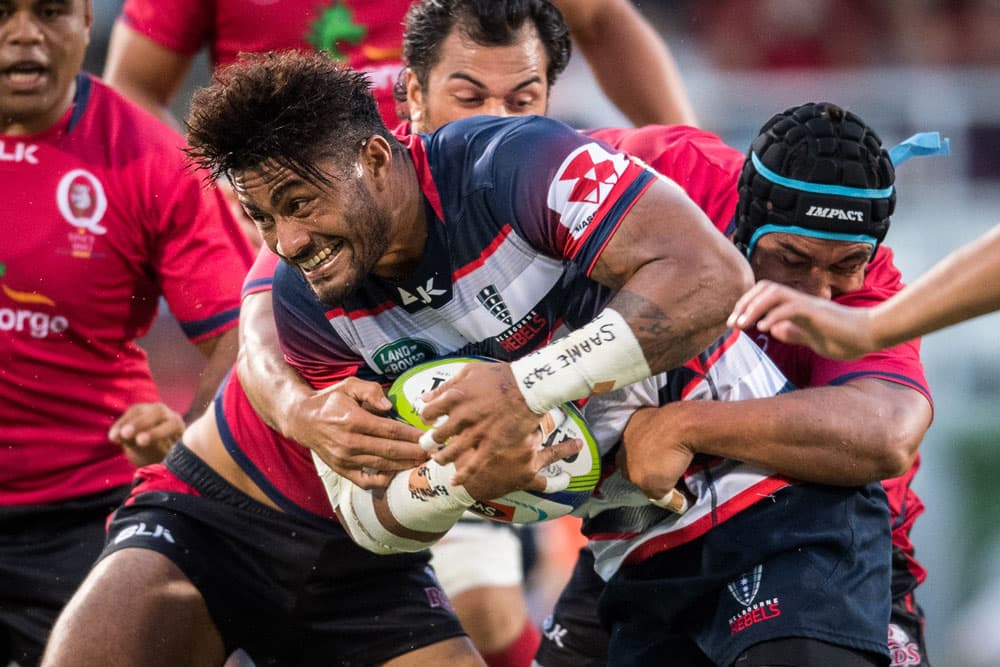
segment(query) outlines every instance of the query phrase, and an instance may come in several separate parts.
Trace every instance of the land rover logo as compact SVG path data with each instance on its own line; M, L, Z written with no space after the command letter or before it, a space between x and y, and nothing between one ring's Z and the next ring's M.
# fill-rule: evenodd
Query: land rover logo
M437 356L435 349L431 343L416 339L404 338L382 346L373 355L373 360L382 373L391 378L395 378L413 366Z

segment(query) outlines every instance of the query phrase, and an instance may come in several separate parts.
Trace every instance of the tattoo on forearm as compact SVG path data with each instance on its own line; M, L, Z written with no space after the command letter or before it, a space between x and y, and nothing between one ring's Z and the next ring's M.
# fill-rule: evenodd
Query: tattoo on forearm
M630 325L649 363L653 367L661 358L674 356L678 343L686 347L687 341L676 341L676 333L670 316L655 303L640 294L623 289L607 304L620 313Z

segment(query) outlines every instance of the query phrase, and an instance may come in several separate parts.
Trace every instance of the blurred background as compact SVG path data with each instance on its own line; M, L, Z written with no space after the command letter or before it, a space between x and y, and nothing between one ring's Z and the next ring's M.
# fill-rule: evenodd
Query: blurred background
M879 130L888 148L918 131L938 130L951 140L952 156L909 161L897 173L898 204L888 240L907 281L915 278L945 254L1000 222L1000 0L641 0L634 4L660 31L677 59L701 126L722 136L731 145L744 151L762 124L775 112L806 101L833 101L855 112ZM928 619L927 635L932 662L939 667L997 667L1000 661L1000 475L1000 315L990 315L929 336L924 341L924 358L936 405L935 422L921 448L924 464L914 484L928 507L913 531L918 555L929 570L929 579L916 593ZM154 369L169 404L183 412L190 397L191 378L202 362L191 346L180 344L176 325L166 313L144 342L153 352ZM579 57L554 88L552 114L576 126L627 125L627 121L601 95ZM564 532L538 536L544 567L536 577L535 608L544 617L575 542ZM122 0L94 0L97 19L86 67L100 74L110 29ZM174 111L183 119L189 92L208 78L203 56L194 66Z

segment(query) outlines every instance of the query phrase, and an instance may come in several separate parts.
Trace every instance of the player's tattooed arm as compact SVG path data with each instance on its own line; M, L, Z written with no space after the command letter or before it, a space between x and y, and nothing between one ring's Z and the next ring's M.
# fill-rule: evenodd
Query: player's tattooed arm
M659 179L640 198L625 217L599 257L591 274L594 279L618 291L608 306L623 316L637 338L651 370L656 373L678 366L697 354L723 333L727 316L739 297L752 283L752 273L748 264L730 242L717 231L705 215L676 184Z

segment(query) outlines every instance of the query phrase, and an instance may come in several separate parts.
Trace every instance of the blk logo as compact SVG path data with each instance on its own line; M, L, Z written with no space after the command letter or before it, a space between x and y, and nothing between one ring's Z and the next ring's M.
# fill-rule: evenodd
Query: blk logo
M440 288L435 285L434 277L429 277L424 286L417 286L413 292L401 287L397 287L403 306L411 306L419 304L421 306L429 306L436 302L441 303L446 302L448 298L439 299L438 297L447 297L449 290Z

